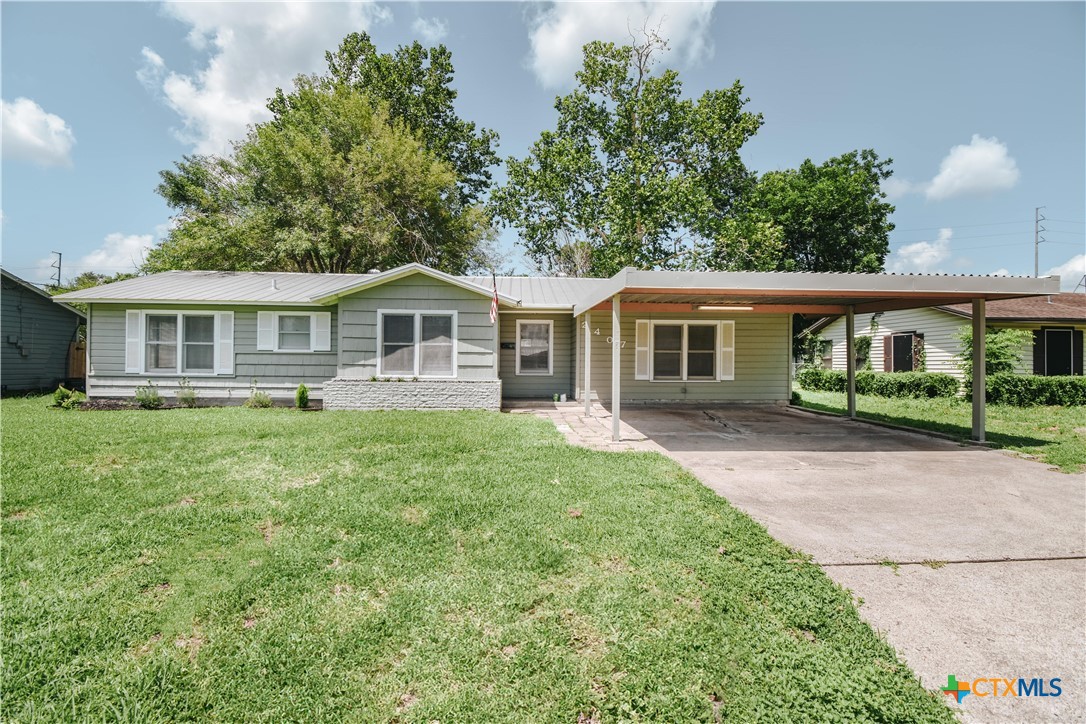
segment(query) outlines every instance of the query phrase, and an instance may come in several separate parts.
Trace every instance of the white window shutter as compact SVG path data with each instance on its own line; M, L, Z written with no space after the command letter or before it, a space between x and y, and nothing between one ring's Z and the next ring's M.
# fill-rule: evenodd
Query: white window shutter
M635 326L635 379L640 380L646 380L650 379L649 363L650 359L650 324L649 320L637 320Z
M217 358L216 373L231 375L234 370L234 317L233 312L218 312L217 317L217 327L218 331L216 352Z
M127 310L126 315L126 326L125 369L126 373L140 373L141 333L141 313L137 310Z
M313 347L314 351L331 351L331 312L318 312L313 314L315 333Z
M259 311L257 318L257 347L258 351L272 351L275 347L275 331L274 327L275 319L275 313L268 311Z
M720 336L720 361L719 380L734 380L735 341L734 326L734 321L721 321Z

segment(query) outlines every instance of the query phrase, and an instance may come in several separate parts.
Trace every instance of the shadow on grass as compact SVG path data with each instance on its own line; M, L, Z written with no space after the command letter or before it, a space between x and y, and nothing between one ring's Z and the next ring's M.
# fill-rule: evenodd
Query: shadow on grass
M900 416L861 410L857 410L857 417L946 434L962 441L970 440L972 432L971 427L953 423L934 421L929 419ZM987 441L995 446L1010 448L1032 447L1041 448L1051 445L1059 445L1061 441L997 432L989 430L985 433ZM846 415L846 407L803 400L802 407L842 415Z

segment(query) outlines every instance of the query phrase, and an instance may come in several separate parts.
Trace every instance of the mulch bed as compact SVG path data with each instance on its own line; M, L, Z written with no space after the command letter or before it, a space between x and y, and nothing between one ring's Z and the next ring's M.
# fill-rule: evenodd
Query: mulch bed
M85 411L139 410L144 410L137 403L130 399L116 398L93 398L85 401L78 409ZM322 409L322 401L310 400L310 406L302 411L317 411ZM159 410L174 409L181 409L181 406L174 403L165 403ZM223 407L226 405L210 404L198 404L197 407ZM277 408L286 404L277 404Z

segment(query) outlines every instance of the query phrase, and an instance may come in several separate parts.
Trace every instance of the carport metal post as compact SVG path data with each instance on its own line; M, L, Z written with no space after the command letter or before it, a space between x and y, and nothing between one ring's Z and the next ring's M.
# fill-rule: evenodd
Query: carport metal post
M972 343L973 347L972 366L972 439L981 443L985 442L986 393L986 321L985 317L986 309L984 298L975 298L972 302Z
M621 438L620 427L620 385L621 351L620 307L621 295L615 294L612 298L612 326L611 330L612 346L612 436L614 442L619 442Z
M846 359L847 381L847 413L850 418L856 418L856 372L855 367L856 363L855 344L855 311L853 305L847 305L846 310Z
M591 312L586 312L584 316L584 383L583 387L585 414L588 418L592 416L591 405Z

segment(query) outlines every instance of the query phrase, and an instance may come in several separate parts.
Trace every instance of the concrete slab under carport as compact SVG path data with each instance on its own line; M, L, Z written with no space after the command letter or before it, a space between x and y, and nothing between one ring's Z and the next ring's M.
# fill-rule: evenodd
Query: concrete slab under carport
M715 491L765 525L775 538L812 556L832 578L862 600L860 614L895 646L929 689L937 690L951 673L961 680L1026 677L1062 678L1063 694L1057 698L966 697L959 710L966 721L1080 721L1086 719L1086 489L1082 475L1068 475L988 449L774 406L625 407L622 421L640 449L655 449L674 458ZM571 436L596 419L569 412ZM609 424L607 419L596 422L602 432Z

